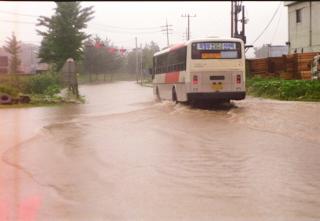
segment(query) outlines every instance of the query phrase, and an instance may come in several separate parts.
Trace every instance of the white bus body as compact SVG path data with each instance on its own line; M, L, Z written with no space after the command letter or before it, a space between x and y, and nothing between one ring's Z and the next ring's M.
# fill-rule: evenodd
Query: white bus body
M244 44L242 40L234 38L207 38L203 39L196 39L190 40L182 44L176 45L161 51L154 54L153 61L153 93L161 99L172 100L184 102L189 101L200 100L215 101L222 100L226 101L233 100L240 100L245 98L245 63Z

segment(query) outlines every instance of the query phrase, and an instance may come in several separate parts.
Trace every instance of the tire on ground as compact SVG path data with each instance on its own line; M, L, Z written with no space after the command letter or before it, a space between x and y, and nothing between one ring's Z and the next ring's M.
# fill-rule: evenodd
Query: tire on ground
M6 94L0 94L0 104L11 104L12 102L12 97L10 95Z
M22 103L30 103L31 100L29 96L25 95L21 95L19 100L21 104Z

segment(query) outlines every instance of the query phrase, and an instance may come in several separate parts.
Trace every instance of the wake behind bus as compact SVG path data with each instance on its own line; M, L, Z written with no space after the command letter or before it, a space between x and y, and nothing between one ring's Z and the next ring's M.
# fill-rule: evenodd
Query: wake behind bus
M245 86L245 63L244 44L241 39L233 38L205 38L201 39L193 39L180 44L175 45L162 50L154 54L153 59L153 68L152 72L153 84L153 94L160 100L171 100L177 102L181 102L194 103L198 101L211 102L228 102L231 100L240 100L244 99L246 95Z

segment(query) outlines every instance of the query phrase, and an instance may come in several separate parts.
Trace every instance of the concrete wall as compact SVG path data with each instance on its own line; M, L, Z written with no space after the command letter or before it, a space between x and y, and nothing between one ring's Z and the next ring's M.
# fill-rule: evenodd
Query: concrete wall
M314 1L313 3L312 1L312 44L317 50L315 51L320 51L320 2L318 2Z
M293 54L296 49L298 53L304 52L311 52L320 51L320 2L314 2L306 1L304 2L297 2L288 6L288 29L289 36L290 48L289 52ZM299 23L296 22L296 10L301 9L301 22ZM310 13L311 15L311 23L310 20ZM311 12L310 9L310 4L311 6Z

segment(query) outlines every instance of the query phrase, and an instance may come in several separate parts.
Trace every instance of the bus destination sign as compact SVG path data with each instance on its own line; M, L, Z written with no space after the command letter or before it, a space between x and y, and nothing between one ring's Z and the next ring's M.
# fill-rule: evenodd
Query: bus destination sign
M199 42L201 43L197 43L197 50L236 50L236 43L234 42Z

